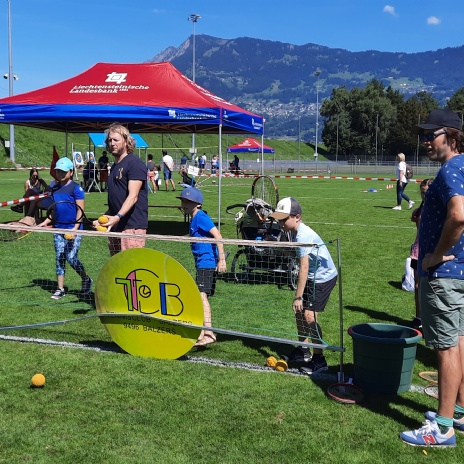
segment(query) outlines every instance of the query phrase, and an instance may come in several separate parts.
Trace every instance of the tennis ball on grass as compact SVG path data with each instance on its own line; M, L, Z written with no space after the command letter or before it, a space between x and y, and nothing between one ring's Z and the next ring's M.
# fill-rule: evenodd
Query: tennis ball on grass
M31 386L34 387L39 388L44 386L45 384L45 376L43 375L44 374L38 373L34 375L31 380Z
M286 361L282 360L280 360L276 362L275 368L276 370L282 372L286 371L288 369L288 365Z
M65 239L67 240L71 240L75 237L74 236L72 233L65 233L64 236Z
M97 232L98 231L105 232L109 229L107 227L99 225L99 226L96 227Z
M277 359L273 356L271 356L267 358L266 362L266 366L273 368L275 368L277 361Z
M98 218L98 222L101 224L106 224L109 220L107 216L106 216L103 215Z

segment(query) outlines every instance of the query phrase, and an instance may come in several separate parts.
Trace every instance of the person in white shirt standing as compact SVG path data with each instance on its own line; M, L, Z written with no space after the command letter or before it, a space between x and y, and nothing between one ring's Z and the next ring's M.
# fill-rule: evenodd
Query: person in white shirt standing
M171 183L172 189L173 191L177 190L173 179L172 178L172 173L174 169L174 163L173 158L168 154L169 153L165 150L162 151L163 157L162 159L163 163L163 171L166 189L167 192L169 189L169 183Z
M404 191L408 183L408 180L406 176L406 169L405 156L402 152L397 155L397 160L398 162L396 171L397 183L396 189L397 197L397 205L391 209L396 210L402 210L401 205L402 199L407 200L410 210L415 203L404 193Z

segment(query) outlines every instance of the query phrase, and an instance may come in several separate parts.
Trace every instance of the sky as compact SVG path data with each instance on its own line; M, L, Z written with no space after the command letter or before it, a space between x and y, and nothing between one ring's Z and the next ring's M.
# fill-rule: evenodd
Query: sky
M249 37L301 45L310 43L353 51L373 50L414 53L464 45L462 26L464 22L464 11L462 0L450 0L446 2L402 0L329 0L322 1L308 0L279 1L275 0L237 0L231 3L208 0L0 0L0 76L9 72L8 21L8 3L11 11L11 32L12 70L19 80L14 80L13 93L17 94L48 86L82 72L99 62L124 63L139 63L147 61L170 46L178 47L192 34L194 24L187 19L193 13L202 16L195 25L195 35L203 34L226 39ZM0 99L9 95L9 81L0 77Z

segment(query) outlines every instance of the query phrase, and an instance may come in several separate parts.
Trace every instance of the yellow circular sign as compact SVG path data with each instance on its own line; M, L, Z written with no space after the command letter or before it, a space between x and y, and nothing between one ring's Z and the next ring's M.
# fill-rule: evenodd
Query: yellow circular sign
M140 248L134 248L119 253L110 258L98 276L95 289L96 308L98 313L105 314L117 313L121 316L99 317L115 343L127 352L133 355L166 359L176 359L188 352L193 346L200 333L200 329L190 328L188 324L203 325L203 307L200 293L194 280L185 268L170 256L155 250ZM178 325L171 322L180 322L188 325Z

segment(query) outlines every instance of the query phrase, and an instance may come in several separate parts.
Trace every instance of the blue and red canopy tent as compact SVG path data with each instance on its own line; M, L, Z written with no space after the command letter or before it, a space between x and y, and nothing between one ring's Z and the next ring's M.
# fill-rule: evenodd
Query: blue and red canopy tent
M220 166L222 166L222 134L263 134L264 124L263 117L247 111L215 95L190 80L168 62L135 64L99 63L78 75L45 88L0 99L0 123L25 126L71 133L103 132L111 123L116 121L125 125L133 133L218 133L219 141ZM220 194L219 196L219 222L220 220Z

